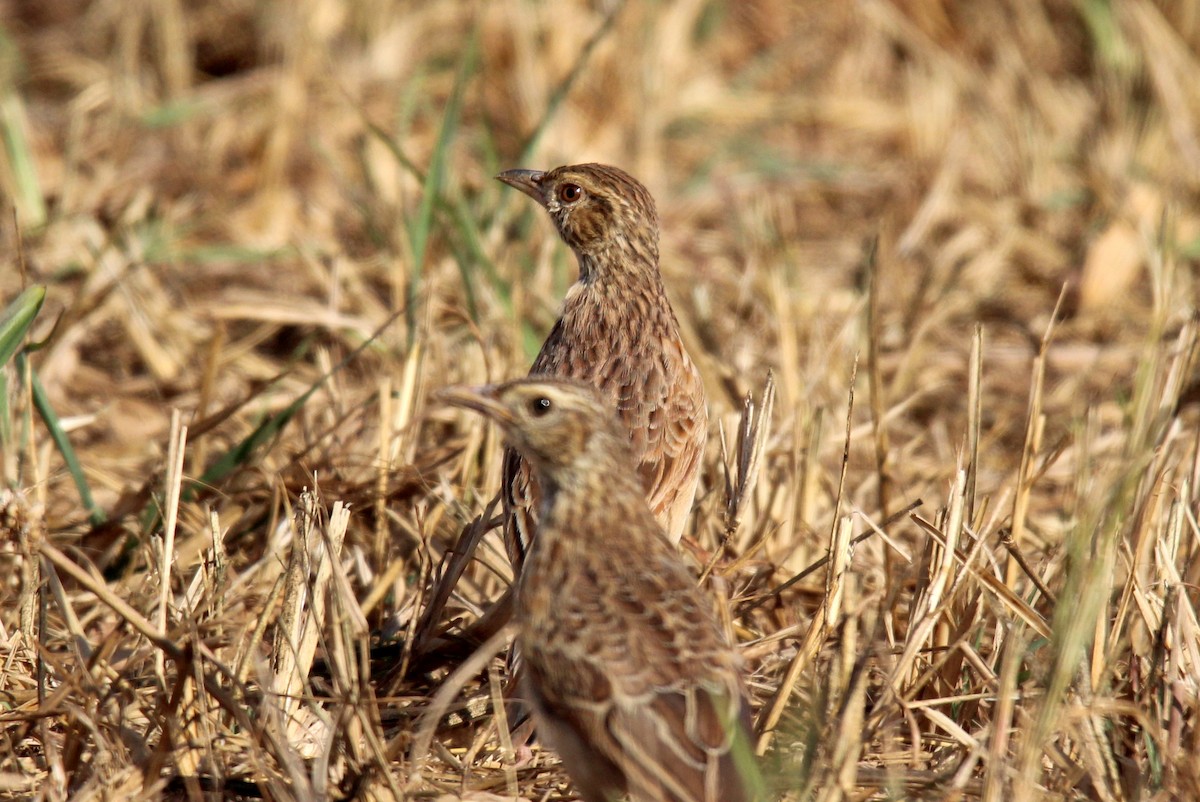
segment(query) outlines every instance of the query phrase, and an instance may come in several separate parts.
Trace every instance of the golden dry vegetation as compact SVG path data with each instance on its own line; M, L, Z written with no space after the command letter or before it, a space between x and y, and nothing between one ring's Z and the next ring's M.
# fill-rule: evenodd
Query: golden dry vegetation
M1200 248L1200 3L1193 0L601 2L333 0L3 0L0 4L0 302L44 285L46 302L3 374L0 606L0 791L9 798L560 799L571 795L551 753L514 756L491 704L503 683L503 660L454 646L421 650L415 629L443 556L499 485L498 435L480 421L428 402L437 387L523 375L574 276L574 260L533 204L490 179L499 169L595 160L623 165L652 188L662 213L664 279L706 380L715 423L686 553L720 596L744 652L770 777L789 799L1184 800L1200 798L1200 567L1196 277ZM489 538L446 609L446 621L471 621L508 581L501 547ZM429 713L439 687L451 712L472 700L469 722Z

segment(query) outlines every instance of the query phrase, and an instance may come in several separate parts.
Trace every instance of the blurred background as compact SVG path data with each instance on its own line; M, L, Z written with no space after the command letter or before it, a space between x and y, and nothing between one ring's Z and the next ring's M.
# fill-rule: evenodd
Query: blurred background
M1161 447L1155 481L1191 505L1196 421L1190 355L1200 232L1200 2L1140 0L945 0L568 2L424 0L0 0L0 301L43 283L48 297L31 337L47 341L30 359L83 469L74 475L43 430L4 442L3 483L26 492L51 535L110 572L139 565L148 504L161 497L172 409L191 427L182 473L200 489L180 506L181 571L200 560L213 512L245 571L283 544L291 498L314 483L355 510L347 542L365 554L354 581L366 594L383 575L391 592L372 620L410 621L421 579L499 481L495 432L423 402L430 391L451 382L505 379L524 374L575 275L575 262L535 204L492 180L499 170L599 160L621 166L645 182L659 203L664 279L731 449L745 393L759 394L771 369L779 390L761 478L734 547L754 550L763 586L782 580L823 554L835 512L857 511L877 523L921 498L933 518L967 457L969 352L982 325L978 461L972 460L973 526L990 536L1019 518L1032 557L1060 578L1064 543L1097 497L1116 499L1126 521L1140 508L1097 478L1142 462L1131 455ZM711 549L724 529L724 460L715 426L691 535ZM895 590L894 557L876 538L856 557L863 594ZM821 591L820 575L768 627L806 621ZM1194 532L1175 564L1181 582L1200 582ZM889 535L908 550L926 543L920 527L902 520ZM1168 440L1146 440L1152 411L1174 427ZM268 585L251 590L230 615L253 614ZM764 688L777 686L781 664L762 669ZM840 479L847 426L851 436L847 474ZM80 473L94 501L80 500ZM10 410L29 407L13 390Z
M713 387L732 405L773 366L788 408L844 404L851 360L863 347L866 242L879 236L880 341L891 401L908 400L896 425L954 432L965 346L977 319L989 323L990 370L1002 386L1009 370L1023 380L1058 296L1079 346L1059 359L1062 403L1095 401L1131 366L1122 344L1141 342L1156 297L1191 302L1190 273L1200 252L1200 83L1196 57L1200 4L1188 2L801 2L336 2L92 2L7 0L2 9L4 251L0 290L9 298L26 282L49 284L48 313L63 315L58 335L39 357L42 380L61 415L80 418L73 436L110 480L98 491L104 504L151 465L174 406L204 414L324 349L339 357L401 309L403 323L382 332L380 362L360 361L340 381L373 383L421 337L427 338L423 382L479 379L479 363L441 358L483 337L492 379L523 373L574 275L573 261L532 206L491 179L499 169L599 160L622 166L646 182L661 207L665 280ZM1146 268L1150 257L1178 262L1169 286L1155 286ZM1022 432L1024 411L996 422L997 434Z

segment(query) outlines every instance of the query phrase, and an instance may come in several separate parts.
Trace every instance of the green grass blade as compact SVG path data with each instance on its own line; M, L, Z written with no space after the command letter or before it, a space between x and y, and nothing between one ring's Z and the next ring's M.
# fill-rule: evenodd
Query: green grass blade
M20 348L28 331L41 308L45 298L46 290L44 286L36 285L26 289L0 313L0 366L5 365Z
M9 403L9 374L1 369L21 350L34 320L42 307L46 292L44 286L36 285L25 290L0 312L0 450L7 453L13 442L13 428ZM8 463L5 468L13 468L14 464ZM17 378L18 385L22 379Z
M324 376L281 411L265 419L247 436L210 466L201 477L198 484L202 487L218 483L240 466L249 462L254 452L275 438L303 407L311 397L324 383L329 376Z
M535 128L527 137L521 147L519 161L522 165L532 156L542 136L547 129L572 88L583 73L597 45L606 38L611 31L618 15L625 6L625 2L618 2L613 4L597 29L582 46L571 70L551 93L543 113Z
M13 199L21 224L31 229L41 228L47 220L47 210L27 133L26 115L20 97L13 91L3 90L0 96L0 138L3 144L4 157L8 162L15 186Z
M374 331L369 337L324 374L315 380L309 388L281 411L260 423L255 430L212 464L195 484L186 491L185 499L190 499L199 488L215 484L223 479L239 466L248 463L256 450L277 435L313 395L337 373L354 360L366 349L372 345L378 338L401 315L408 311L403 309L395 312Z
M497 270L483 244L481 235L477 227L475 214L463 199L446 204L453 224L459 235L456 250L456 259L463 281L469 313L472 319L478 323L477 295L476 282L480 271L498 296L507 312L512 314L511 287L499 277Z
M70 441L50 403L44 388L36 372L30 371L32 393L34 406L47 428L75 484L89 521L95 527L105 522L106 516L96 503L92 495L81 465ZM25 367L25 356L21 354L16 358L18 370L23 371Z
M0 149L0 161L7 163L7 174L12 183L7 188L11 193L19 224L30 229L42 228L47 218L47 209L28 133L29 127L24 101L18 91L18 70L23 67L20 47L4 27L0 27Z
M412 251L412 271L407 289L408 327L409 338L411 342L420 312L416 300L425 257L434 217L434 212L445 178L448 151L457 133L466 84L476 68L478 47L478 37L477 32L472 35L463 54L458 73L444 112L437 141L424 182L422 200L416 218L409 223L409 233Z

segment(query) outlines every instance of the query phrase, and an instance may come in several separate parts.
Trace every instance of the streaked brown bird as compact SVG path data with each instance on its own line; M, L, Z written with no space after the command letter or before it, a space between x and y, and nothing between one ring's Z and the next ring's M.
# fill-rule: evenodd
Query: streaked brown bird
M649 506L673 542L680 539L695 496L708 424L702 380L680 339L678 322L667 298L659 271L658 218L653 198L639 182L617 167L584 163L545 172L518 168L500 173L496 178L535 199L549 214L564 241L576 254L580 275L566 295L561 314L531 367L530 374L579 379L598 388L621 422L633 452L635 469ZM504 455L503 488L506 548L516 577L536 531L538 486L527 462L511 448ZM487 527L474 524L466 528L448 559L419 624L415 650L419 654L438 652L444 644L435 636L443 609ZM480 642L511 616L511 595L507 594L462 635Z
M599 164L562 166L548 172L520 169L501 172L496 178L534 198L548 212L564 242L576 253L580 277L567 293L561 314L531 367L530 375L575 378L597 387L618 416L632 448L635 469L650 508L673 542L678 542L694 500L707 430L705 396L700 375L682 344L677 320L666 295L659 270L658 217L652 196L637 180L618 168ZM526 462L511 448L505 455L504 478L508 517L506 544L517 572L536 530L538 488Z
M718 625L712 600L705 597L647 504L624 426L613 417L609 400L589 385L575 381L524 379L495 386L445 389L440 395L446 402L483 413L500 424L510 445L531 463L540 488L539 527L517 582L515 612L523 664L522 697L532 705L541 738L558 752L577 791L589 802L611 802L627 792L634 802L741 802L762 796L750 740L749 713L740 675L740 660Z

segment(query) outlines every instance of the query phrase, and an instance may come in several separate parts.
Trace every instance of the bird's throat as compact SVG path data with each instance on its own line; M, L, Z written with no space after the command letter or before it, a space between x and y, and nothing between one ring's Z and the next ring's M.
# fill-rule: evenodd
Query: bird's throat
M677 324L657 268L642 266L605 267L601 269L585 267L585 260L580 258L580 279L566 293L562 309L560 324L575 336L608 342L615 338L640 338L648 336L671 336L677 331Z

